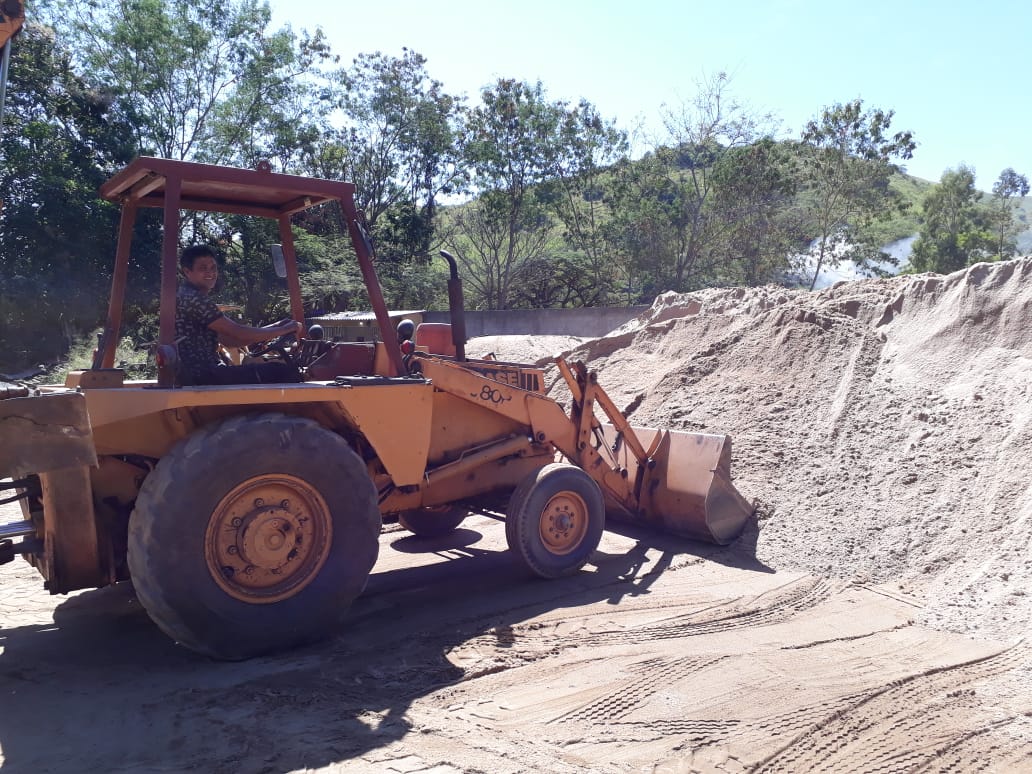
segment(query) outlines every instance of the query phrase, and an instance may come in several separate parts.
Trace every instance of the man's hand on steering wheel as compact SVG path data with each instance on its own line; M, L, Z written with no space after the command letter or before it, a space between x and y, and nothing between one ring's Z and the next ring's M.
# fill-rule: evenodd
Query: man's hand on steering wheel
M261 356L271 351L281 354L288 363L293 363L289 350L296 341L303 327L300 322L289 319L267 328L271 335L270 340L250 345L248 349L251 356Z

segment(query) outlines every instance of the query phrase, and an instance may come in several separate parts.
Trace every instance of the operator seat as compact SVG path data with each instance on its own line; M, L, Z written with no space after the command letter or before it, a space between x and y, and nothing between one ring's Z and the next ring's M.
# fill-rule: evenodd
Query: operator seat
M452 338L452 326L447 323L436 323L422 322L416 328L414 342L417 348L425 346L428 353L456 357L456 348Z

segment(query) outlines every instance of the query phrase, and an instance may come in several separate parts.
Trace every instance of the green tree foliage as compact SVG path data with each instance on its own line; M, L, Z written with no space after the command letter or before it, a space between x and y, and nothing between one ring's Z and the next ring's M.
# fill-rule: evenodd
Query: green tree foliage
M676 259L679 250L677 216L682 211L678 189L670 174L670 169L664 158L656 153L649 153L635 161L623 161L614 166L610 196L612 215L603 228L614 261L624 268L624 282L629 302L638 303L651 298L664 290L677 288L675 275Z
M330 56L321 34L297 40L289 29L269 32L269 6L256 0L208 0L186 3L169 0L69 0L52 6L48 20L76 53L80 66L98 82L108 84L114 99L135 130L138 152L168 158L252 164L260 158L291 157L297 144L312 141L312 125L299 120L310 113L313 103L297 104L305 90L302 75Z
M962 165L957 170L946 170L940 181L925 197L922 203L923 222L910 256L910 267L916 271L953 272L988 257L995 244L992 234L986 229L986 212L979 204L983 194L975 188L974 170Z
M864 110L862 100L826 107L817 119L810 121L804 129L799 147L803 185L806 191L805 205L817 239L816 265L811 285L812 289L824 263L835 265L844 258L863 258L863 247L857 227L873 219L887 217L904 206L903 198L890 185L892 175L900 169L894 161L910 159L916 146L912 133L907 131L890 134L891 122L895 112L876 109ZM860 251L837 251L832 248L837 241L862 247Z
M368 298L358 265L355 260L341 261L342 256L349 255L353 258L353 251L349 239L343 234L336 234L330 237L319 237L298 229L295 244L297 250L302 288L302 295L306 308L314 312L330 310L367 308L369 304ZM281 285L282 308L285 312L288 307L286 292L282 286L283 280L278 280Z
M0 142L0 277L0 364L6 370L26 365L27 361L55 356L85 327L93 324L103 309L118 213L115 207L98 199L95 192L110 172L134 156L130 125L109 96L75 73L69 52L60 46L49 29L29 23L13 45L3 134Z
M541 267L552 233L552 225L545 208L535 201L524 200L518 209L514 209L512 201L504 191L494 190L486 192L458 212L455 218L456 234L450 245L463 269L468 309L508 309L513 307L521 279L526 279L534 266Z
M605 121L594 106L583 100L575 108L564 111L559 129L561 136L550 178L540 185L538 195L562 225L564 240L572 252L556 259L555 272L543 271L542 279L553 278L555 287L544 290L544 296L550 300L541 306L591 306L609 304L613 296L614 272L605 240L604 226L611 213L606 198L608 168L626 156L628 148L627 135L612 123ZM536 306L536 302L529 298L520 305Z
M563 104L548 101L542 85L500 78L494 85L481 91L482 103L468 113L465 159L480 199L456 220L460 244L453 245L466 268L468 286L480 292L473 304L491 309L510 308L514 279L522 263L539 257L539 251L548 243L551 227L544 205L539 196L539 187L549 180L563 152L561 130L565 115Z
M719 251L712 250L716 233L722 226L713 219L712 201L715 189L713 174L728 153L752 144L769 131L770 116L757 116L732 96L728 74L720 73L699 83L696 97L675 107L667 107L662 115L666 132L663 142L638 163L617 165L613 194L615 214L609 229L613 247L636 267L646 294L664 290L685 291L720 280Z
M420 305L412 300L433 298L426 284L435 272L428 265L437 224L440 197L462 190L466 179L458 159L462 101L444 91L442 84L429 76L424 56L405 48L400 58L379 53L359 55L349 67L336 72L325 90L344 124L327 130L307 155L303 171L325 177L350 180L357 185L356 205L364 212L374 240L385 297L394 306Z
M711 220L714 225L710 250L717 259L719 283L726 284L760 285L780 279L788 268L788 256L797 252L806 240L802 214L795 205L798 180L794 154L784 145L764 138L752 145L732 149L715 164L711 174L713 189Z
M365 211L369 224L374 228L380 217L395 205L408 205L431 221L439 196L461 188L465 179L457 156L456 140L461 129L460 114L461 100L445 92L441 83L431 78L427 70L425 56L404 48L402 57L392 57L380 53L359 55L350 67L337 74L336 81L341 90L337 104L346 116L347 126L333 136L341 148L337 159L346 177L359 187L359 207ZM422 258L428 257L424 248Z
M674 171L673 178L678 188L673 223L676 233L677 253L673 256L675 290L690 286L692 276L705 273L710 267L699 265L709 258L707 248L712 236L713 222L709 208L715 187L712 174L719 162L736 149L750 145L765 133L768 117L758 117L731 95L729 75L722 72L699 83L697 93L692 102L665 110L664 119L670 146L663 152Z
M994 238L994 251L996 256L1001 259L1009 258L1017 252L1016 238L1022 229L1016 217L1016 208L1021 198L1027 196L1030 189L1029 182L1026 176L1015 172L1012 168L1005 168L992 188L992 197L988 205L988 224Z
M601 291L594 281L594 267L586 256L576 251L554 252L525 262L519 267L513 285L512 308L535 309L597 306Z

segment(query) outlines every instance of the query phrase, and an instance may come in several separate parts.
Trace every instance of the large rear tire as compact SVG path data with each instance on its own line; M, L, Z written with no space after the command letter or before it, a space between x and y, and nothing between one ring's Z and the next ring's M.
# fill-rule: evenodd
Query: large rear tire
M405 511L398 514L398 521L405 528L414 534L421 537L440 537L451 533L458 527L468 514L467 510L457 506L443 505Z
M375 488L361 459L342 438L308 419L279 414L242 415L195 432L164 456L142 485L129 526L128 561L137 596L159 628L182 645L218 659L239 660L323 638L339 626L351 602L363 590L377 556L380 519Z
M578 467L563 463L552 463L531 474L516 489L511 496L506 518L506 538L509 547L532 572L543 578L555 578L574 573L584 565L598 546L604 528L605 518L604 498L596 482Z

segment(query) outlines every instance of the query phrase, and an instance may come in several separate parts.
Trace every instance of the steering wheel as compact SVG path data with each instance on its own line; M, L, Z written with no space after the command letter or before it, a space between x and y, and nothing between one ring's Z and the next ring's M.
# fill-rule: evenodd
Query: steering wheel
M253 344L247 347L249 355L253 357L261 357L271 352L280 355L285 362L296 367L296 364L290 352L297 339L297 333L291 332L282 335L270 341ZM271 326L281 325L292 320L285 319Z
M291 356L288 350L294 342L296 338L294 333L282 335L271 341L257 343L248 346L249 355L257 357L262 356L270 352L275 352L281 354L289 361Z

